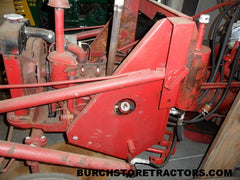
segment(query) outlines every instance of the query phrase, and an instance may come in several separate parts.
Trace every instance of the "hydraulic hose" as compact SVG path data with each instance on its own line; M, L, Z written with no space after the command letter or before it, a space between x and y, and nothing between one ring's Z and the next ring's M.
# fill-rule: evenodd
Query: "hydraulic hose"
M217 104L212 110L211 112L204 116L203 115L202 113L197 116L194 118L190 120L186 121L187 120L183 121L183 123L184 125L196 123L200 122L209 117L217 110L225 99L228 92L230 88L232 81L234 77L234 75L238 60L240 53L240 45L239 45L234 58L232 66L232 69L230 73L229 80L227 84L227 86L224 91L220 99ZM169 117L169 121L170 120L177 123L178 121L178 119L170 115ZM215 102L215 98L213 98L214 100Z
M208 81L209 82L214 82L215 79L217 74L224 55L225 50L225 46L226 46L231 35L233 23L234 23L240 10L240 6L239 5L234 13L229 25L229 27L227 31L226 35L224 39L218 59L216 67L215 66L215 45L217 30L223 18L225 17L226 13L240 3L238 2L229 7L222 13L217 22L214 29L213 34L212 51L212 57L211 55L212 63L212 68L213 66L212 72ZM198 100L199 103L206 95L209 91L210 90L205 90L203 94L202 94Z
M149 161L149 165L153 167L153 168L157 168L158 169L164 167L168 162L172 154L177 141L177 137L175 133L174 136L172 144L168 155L167 158L166 157L163 163L159 165L154 163L155 162Z
M227 86L224 91L221 98L220 99L217 104L212 110L212 111L205 116L200 118L195 118L189 121L184 121L184 123L188 124L195 123L199 122L211 116L220 106L225 99L228 92L230 88L232 80L233 80L235 71L237 64L240 53L240 46L239 46L235 55L234 62L233 60L232 68L229 78Z

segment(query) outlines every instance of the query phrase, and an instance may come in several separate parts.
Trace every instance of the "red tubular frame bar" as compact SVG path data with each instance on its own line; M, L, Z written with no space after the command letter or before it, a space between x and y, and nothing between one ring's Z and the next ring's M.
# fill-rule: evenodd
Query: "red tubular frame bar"
M144 84L156 81L161 80L165 78L165 73L164 69L154 71L148 70L143 70L135 72L129 73L129 76L116 79L107 80L99 82L94 82L86 84L65 88L54 91L40 93L6 100L0 102L0 113L8 112L32 107L47 104L64 100L76 98L113 90ZM38 99L38 101L35 100Z
M224 83L216 82L214 83L203 83L201 87L201 89L213 89L226 88L227 84L227 83L222 82ZM240 88L240 82L232 82L230 87L233 88Z
M99 29L90 30L74 34L75 36L76 34L77 40L87 39L88 38L94 37L101 33L102 32L104 28L97 28Z
M130 165L124 162L120 162L112 160L89 156L76 154L72 153L54 150L44 148L36 147L15 143L4 141L0 141L0 156L15 158L20 159L29 160L39 162L62 165L74 167L93 169L128 169L126 170L131 169Z
M209 9L207 9L207 10L193 16L191 17L194 19L201 16L203 14L205 14L215 10L227 4L226 3L225 1L224 3L222 3Z
M51 86L64 85L71 84L84 83L96 81L100 81L104 80L113 79L121 77L125 77L129 75L125 74L120 74L122 75L109 76L94 78L79 79L73 80L59 81L53 82L41 83L23 84L16 84L4 85L0 85L0 89L12 89L25 88L29 88L44 87Z
M100 25L98 26L90 26L86 27L74 28L69 28L63 30L65 31L71 31L84 30L92 29L103 28L106 26L104 25Z

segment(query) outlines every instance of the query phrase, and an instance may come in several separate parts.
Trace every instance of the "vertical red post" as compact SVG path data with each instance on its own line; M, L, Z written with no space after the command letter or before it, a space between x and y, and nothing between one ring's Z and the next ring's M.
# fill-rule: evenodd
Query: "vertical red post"
M56 49L57 53L63 53L64 51L64 9L60 8L55 8L55 24L56 40Z
M202 44L204 37L206 29L206 24L210 23L209 22L210 16L206 14L204 14L200 16L199 23L200 21L198 36L195 48L196 50L200 50L202 48Z

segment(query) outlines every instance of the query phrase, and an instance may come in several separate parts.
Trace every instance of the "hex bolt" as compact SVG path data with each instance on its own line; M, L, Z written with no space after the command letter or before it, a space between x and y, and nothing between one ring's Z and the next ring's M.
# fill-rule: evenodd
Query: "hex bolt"
M128 112L131 108L131 104L130 106L129 102L122 102L120 105L121 110L125 112Z
M25 139L26 140L30 140L31 139L28 135Z
M46 140L46 136L43 135L43 137L42 135L40 139L42 140Z
M73 136L72 140L73 139L74 140L78 140L78 137L77 136Z

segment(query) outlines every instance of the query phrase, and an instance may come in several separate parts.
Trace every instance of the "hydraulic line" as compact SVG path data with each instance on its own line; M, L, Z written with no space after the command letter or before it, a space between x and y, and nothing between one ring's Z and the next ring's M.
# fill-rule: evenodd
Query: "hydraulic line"
M234 75L238 60L240 53L240 46L238 46L237 52L236 52L234 60L233 59L232 69L230 73L229 80L227 84L227 86L224 91L220 99L217 104L212 110L211 112L204 116L203 115L202 113L197 116L196 117L192 119L187 121L183 121L183 123L184 125L189 124L196 123L200 122L209 117L216 111L225 99L228 92L230 88L232 81L234 77ZM178 119L172 116L169 116L169 119L172 121L177 123L178 121ZM202 116L204 117L201 117Z
M231 83L233 79L234 75L238 60L240 53L240 46L239 46L235 55L234 62L233 60L232 68L229 78L227 86L222 95L222 96L217 104L212 110L212 111L205 116L200 118L195 117L195 118L189 121L184 121L184 123L188 124L195 123L199 122L211 116L219 107L225 99L226 96L228 92L231 85Z
M220 93L221 89L217 89L216 93L215 93L213 98L212 99L209 104L212 105L214 104L215 100L216 100L219 93ZM224 64L223 66L222 64L221 69L220 82L222 82L224 75Z
M232 30L232 26L235 21L240 10L240 6L239 5L234 13L229 25L229 27L227 31L226 35L224 39L218 59L218 61L216 67L215 66L215 45L217 30L223 18L225 17L226 13L240 3L238 2L233 5L227 8L222 14L219 18L215 26L213 34L212 51L212 58L211 56L212 62L212 72L208 81L209 82L214 82L215 79L219 69L222 59L224 55L225 49L226 44L227 44L229 39L231 35ZM199 103L206 95L209 91L210 90L205 90L203 94L202 94L198 100Z

